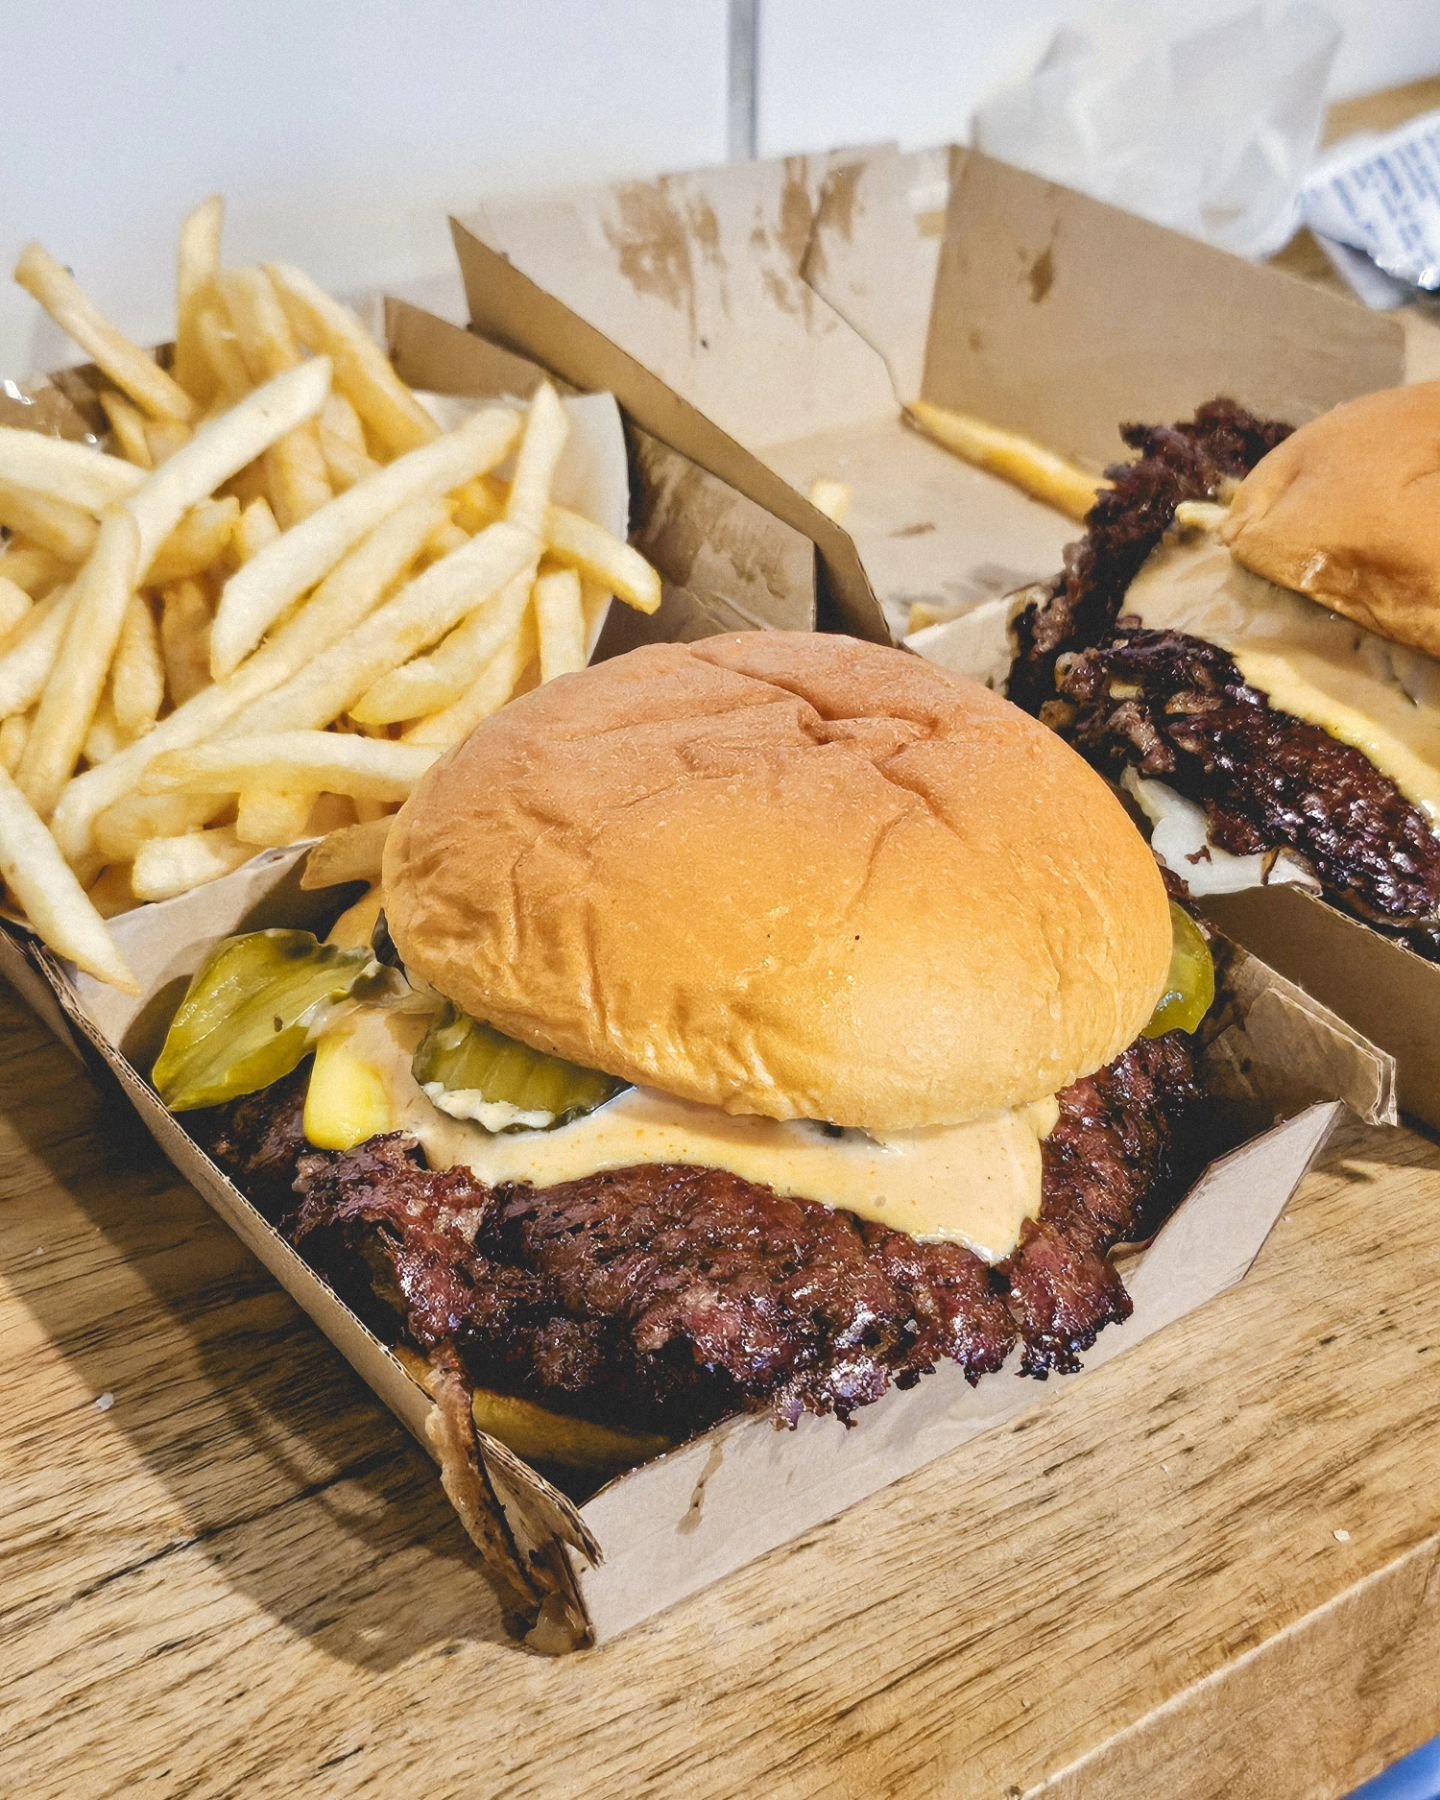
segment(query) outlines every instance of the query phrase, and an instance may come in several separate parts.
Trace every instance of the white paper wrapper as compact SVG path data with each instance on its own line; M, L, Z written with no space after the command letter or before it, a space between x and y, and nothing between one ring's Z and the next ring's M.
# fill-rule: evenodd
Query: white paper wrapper
M1242 856L1227 852L1210 842L1204 809L1162 783L1141 777L1128 766L1121 776L1121 786L1130 794L1151 824L1151 846L1158 859L1182 879L1195 899L1263 886L1295 885L1319 892L1319 882L1287 852L1263 852Z
M1327 78L1341 34L1333 19L1315 4L1253 5L1217 19L1189 5L1130 0L1097 8L1081 23L1060 29L1031 79L982 103L975 116L975 143L990 154L1243 256L1261 258L1280 249L1295 228L1298 190L1318 142Z
M1349 140L1327 156L1305 184L1301 196L1301 217L1323 244L1340 272L1367 305L1384 309L1415 299L1417 290L1440 291L1440 110L1411 121L1390 135Z

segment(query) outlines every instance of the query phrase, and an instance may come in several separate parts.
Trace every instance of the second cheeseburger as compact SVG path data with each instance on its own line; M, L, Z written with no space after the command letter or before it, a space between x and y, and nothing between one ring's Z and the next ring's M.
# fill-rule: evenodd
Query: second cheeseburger
M645 648L549 685L512 704L430 772L396 819L385 853L379 951L404 968L403 992L328 1011L308 1039L316 1060L217 1116L215 1153L338 1290L411 1350L458 1365L474 1388L572 1422L677 1440L740 1408L849 1413L951 1358L977 1379L1021 1343L1028 1373L1062 1370L1129 1304L1107 1252L1152 1230L1184 1189L1201 1101L1192 1038L1214 991L1205 945L1168 897L1146 845L1100 777L1053 734L994 694L901 652L828 635L751 633ZM372 1097L347 1111L347 1083Z

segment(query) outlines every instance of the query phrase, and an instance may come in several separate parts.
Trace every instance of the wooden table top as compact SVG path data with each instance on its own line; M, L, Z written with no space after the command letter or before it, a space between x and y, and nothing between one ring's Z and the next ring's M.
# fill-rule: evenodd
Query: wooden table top
M328 1795L988 1795L1135 1796L1161 1768L1176 1793L1235 1797L1341 1793L1440 1728L1440 1149L1410 1134L1343 1127L1241 1287L1052 1401L603 1650L550 1662L504 1642L482 1578L425 1457L193 1191L179 1182L119 1099L100 1093L9 993L0 989L0 1510L0 1793Z
M888 1491L604 1650L548 1662L504 1642L481 1574L427 1460L235 1238L174 1175L120 1101L97 1090L7 991L0 989L0 1552L0 1793L56 1794L439 1796L1032 1795L1091 1800L1169 1790L1185 1796L1340 1795L1440 1729L1440 1148L1412 1134L1343 1126L1240 1288L1026 1416ZM1440 99L1437 82L1347 109L1346 127L1394 122Z

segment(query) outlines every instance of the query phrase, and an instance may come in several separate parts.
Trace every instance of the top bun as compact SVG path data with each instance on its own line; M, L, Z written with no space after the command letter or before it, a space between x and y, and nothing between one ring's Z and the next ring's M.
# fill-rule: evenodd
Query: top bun
M1042 1098L1113 1059L1147 1023L1167 975L1172 936L1162 879L1146 845L1102 780L1054 734L993 693L905 652L826 634L753 632L643 648L540 688L506 707L427 774L397 817L384 854L384 901L391 934L408 967L468 1013L527 1043L596 1069L730 1111L888 1131L951 1123Z
M1269 453L1240 485L1221 533L1238 563L1400 643L1440 657L1440 380L1374 392L1335 408L1303 426Z

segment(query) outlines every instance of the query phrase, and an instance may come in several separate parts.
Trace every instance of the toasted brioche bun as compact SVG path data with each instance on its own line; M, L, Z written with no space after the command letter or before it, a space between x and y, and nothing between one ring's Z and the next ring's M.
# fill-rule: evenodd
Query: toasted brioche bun
M1044 1097L1108 1062L1137 1037L1162 991L1172 944L1167 902L1155 860L1105 783L1052 733L992 692L903 652L826 634L747 633L645 648L549 684L505 708L430 772L398 815L385 850L383 884L389 930L408 967L468 1013L525 1042L595 1069L729 1111L886 1131L956 1123Z
M1300 428L1266 456L1239 486L1221 534L1239 563L1276 584L1303 593L1333 611L1402 644L1440 657L1440 380L1375 392L1337 407Z

